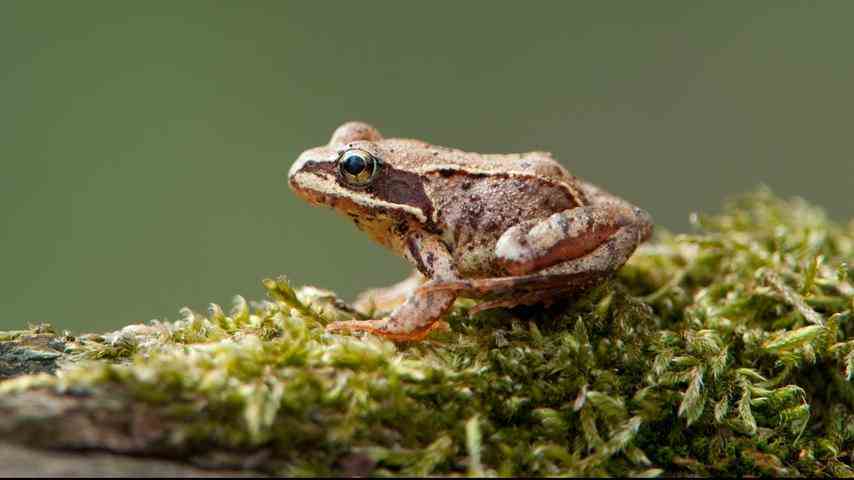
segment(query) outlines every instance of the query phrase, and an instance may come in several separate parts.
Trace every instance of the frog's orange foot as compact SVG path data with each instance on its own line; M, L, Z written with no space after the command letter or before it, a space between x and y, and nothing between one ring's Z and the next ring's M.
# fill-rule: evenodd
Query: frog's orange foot
M395 342L416 341L423 340L428 334L434 330L449 330L448 324L443 321L437 321L423 327L420 327L410 332L398 332L389 330L389 323L388 319L379 319L360 321L356 320L332 322L325 327L328 332L343 332L362 331L371 333Z

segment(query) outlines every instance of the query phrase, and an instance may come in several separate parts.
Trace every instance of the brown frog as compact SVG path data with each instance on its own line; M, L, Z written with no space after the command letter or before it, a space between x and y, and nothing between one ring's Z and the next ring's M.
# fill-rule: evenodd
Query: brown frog
M313 204L329 206L348 217L376 241L405 257L420 273L389 289L373 291L370 296L378 304L394 304L397 298L406 297L385 319L335 322L326 326L329 331L368 331L396 341L421 340L436 326L458 296L486 299L475 310L551 301L562 294L590 288L616 272L652 231L652 218L643 210L572 175L547 153L485 154L467 152L410 139L385 139L376 129L362 122L348 122L336 129L328 145L304 151L289 170L289 185L298 195Z

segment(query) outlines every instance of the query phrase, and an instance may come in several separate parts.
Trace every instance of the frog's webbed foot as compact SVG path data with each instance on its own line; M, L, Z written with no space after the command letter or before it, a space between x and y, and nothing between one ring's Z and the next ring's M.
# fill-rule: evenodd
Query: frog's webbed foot
M425 282L425 278L416 269L407 278L395 284L388 287L370 289L363 292L359 295L354 303L354 308L359 312L370 317L380 312L385 313L390 312L405 302L408 297L411 296L416 289Z
M390 327L391 319L387 318L380 319L359 321L358 320L333 322L326 326L326 330L330 332L343 332L362 331L374 334L396 342L411 341L419 341L423 339L431 332L435 330L449 330L448 324L443 321L436 321L425 326L418 327L409 332L394 331Z

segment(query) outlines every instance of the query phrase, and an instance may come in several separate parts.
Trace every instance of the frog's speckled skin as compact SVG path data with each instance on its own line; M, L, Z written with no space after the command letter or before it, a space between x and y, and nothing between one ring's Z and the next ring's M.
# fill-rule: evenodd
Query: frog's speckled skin
M330 324L330 330L366 330L397 340L419 339L426 335L460 294L477 297L491 296L497 298L480 306L486 308L547 301L562 293L585 288L602 280L623 265L639 243L648 238L653 227L648 213L571 175L544 151L519 154L477 154L406 139L384 139L375 129L363 123L353 122L339 126L328 145L305 151L288 172L291 189L311 203L327 205L348 216L373 239L407 258L429 282L409 294L406 301L384 319ZM339 160L344 152L355 150L370 154L378 160L376 174L364 185L354 185L340 172Z

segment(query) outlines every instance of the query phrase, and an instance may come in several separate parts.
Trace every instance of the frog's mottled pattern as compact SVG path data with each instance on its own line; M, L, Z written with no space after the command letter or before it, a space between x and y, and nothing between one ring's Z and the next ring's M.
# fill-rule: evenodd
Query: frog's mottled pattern
M364 123L350 122L338 127L328 145L307 150L296 160L289 173L289 183L294 191L309 202L329 206L349 217L376 241L403 256L429 281L420 287L394 291L407 299L386 318L361 322L337 322L328 326L332 330L366 330L397 340L420 339L431 330L458 295L492 298L482 308L549 301L564 293L586 288L604 279L624 264L639 243L649 238L653 225L648 213L571 175L546 152L514 154L478 154L407 139L384 139L376 129ZM344 156L357 151L373 158L376 168L367 183L355 183L342 173L339 162Z

